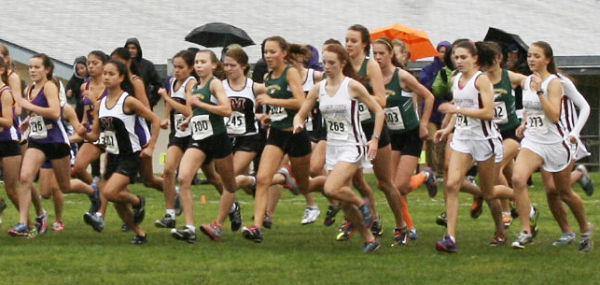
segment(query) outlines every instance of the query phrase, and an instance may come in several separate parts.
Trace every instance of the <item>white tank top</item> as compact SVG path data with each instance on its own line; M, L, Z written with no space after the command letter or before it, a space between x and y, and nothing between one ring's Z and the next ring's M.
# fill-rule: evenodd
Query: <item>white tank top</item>
M359 102L350 96L348 86L351 79L346 76L333 96L327 93L325 87L327 80L321 81L319 87L319 108L325 123L325 127L327 132L327 145L366 145L366 139L361 126L358 109Z
M303 85L302 87L304 92L308 92L314 85L315 84L314 79L314 72L315 70L311 68L308 68L307 71L306 79L304 80Z
M498 137L495 124L490 120L482 120L478 118L469 117L462 114L456 114L456 121L455 125L454 138L465 140L484 140ZM459 83L462 73L457 74L454 79L452 88L454 103L462 109L480 109L483 107L483 103L481 102L480 93L475 84L477 79L483 72L478 71L466 82L464 86L460 87Z
M171 81L170 87L171 89L171 94L170 94L172 98L177 98L183 100L184 103L185 101L187 96L186 95L186 87L189 81L195 78L191 76L185 79L185 80L177 90L175 90L175 84L177 80L174 77Z
M173 109L172 108L171 127L172 125L171 131L175 137L179 138L183 138L191 135L191 128L182 129L181 125L185 120L185 115L182 114ZM170 96L179 103L186 104L186 100L187 96L186 91L187 85L194 77L190 76L184 80L184 82L180 85L179 89L175 90L175 84L177 80L173 77L171 81L170 88Z
M523 90L523 108L527 115L526 128L524 134L525 138L534 142L542 144L550 144L559 143L563 141L565 133L564 128L560 120L556 123L551 122L545 115L544 111L538 96L535 91L532 90L530 86L532 75L526 78ZM544 94L543 96L548 96L548 86L551 81L557 77L553 74L549 76L542 82L541 87Z
M101 101L99 110L99 114L101 133L100 142L106 146L106 151L112 154L121 155L129 155L142 150L141 149L139 138L135 131L135 123L137 119L137 115L135 113L131 114L126 114L124 111L124 102L129 95L127 92L123 92L113 107L109 109L107 106L108 96L105 96Z
M258 127L258 123L255 117L255 112L256 104L253 86L254 81L247 77L245 86L240 90L234 90L230 85L227 79L223 80L222 83L226 94L229 98L232 109L232 113L230 117L225 119L227 133L232 136L247 136L257 134L259 129Z

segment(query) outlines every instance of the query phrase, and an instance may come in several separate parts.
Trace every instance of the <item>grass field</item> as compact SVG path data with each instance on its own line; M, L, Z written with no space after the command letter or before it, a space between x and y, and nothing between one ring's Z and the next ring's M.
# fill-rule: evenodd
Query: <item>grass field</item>
M414 192L408 197L411 211L420 235L419 239L402 248L389 247L392 238L393 218L381 192L376 195L380 211L383 216L385 233L381 239L382 247L378 252L368 255L361 252L362 242L358 236L347 242L334 241L342 217L341 213L333 227L325 227L322 223L328 202L320 195L315 196L323 213L316 224L301 226L300 221L305 205L303 197L295 197L288 192L284 193L274 218L274 228L266 231L264 243L258 244L245 240L239 232L226 231L222 242L213 242L199 232L197 243L192 245L173 239L167 230L155 228L152 221L165 215L162 193L147 189L139 184L132 186L134 192L147 196L146 219L142 225L149 235L150 242L139 247L128 243L134 234L120 232L121 223L113 208L109 209L106 228L102 233L96 233L82 221L82 215L89 205L88 198L80 195L66 195L65 216L66 229L62 232L49 231L46 235L31 239L13 238L6 234L8 227L17 221L17 213L12 205L5 211L0 239L0 284L263 284L314 283L327 284L356 283L373 284L591 284L600 282L598 267L600 260L600 249L584 254L578 253L576 244L559 249L550 244L559 237L560 231L549 212L539 177L535 175L535 187L529 192L540 210L540 233L533 244L522 250L513 250L509 246L494 248L487 246L494 232L487 205L480 219L470 219L469 208L472 197L461 193L461 210L459 220L458 238L459 254L438 253L434 248L434 242L442 237L444 229L434 223L435 218L444 208L442 195L431 200L423 189ZM218 196L211 186L195 186L196 216L199 223L210 223L216 216ZM591 222L600 226L598 193L588 198L577 185L575 189L584 199L587 213ZM253 206L251 197L241 192L239 196L245 221L250 222ZM509 242L513 241L520 227L518 220L509 231ZM204 204L199 203L199 195L206 195L208 202ZM44 201L45 206L52 214L52 203ZM571 214L569 218L574 229L578 228ZM373 175L368 175L370 185L375 186ZM593 173L595 180L600 182L600 174Z

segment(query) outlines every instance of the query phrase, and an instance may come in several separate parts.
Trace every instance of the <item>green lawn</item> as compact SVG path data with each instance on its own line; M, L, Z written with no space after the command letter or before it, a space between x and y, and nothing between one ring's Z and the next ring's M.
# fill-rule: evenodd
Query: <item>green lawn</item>
M487 207L481 217L475 220L469 217L470 196L462 193L458 240L459 254L439 253L434 248L434 243L444 235L444 229L434 223L435 217L445 208L441 195L431 200L423 188L409 195L411 211L420 235L419 239L402 248L389 247L392 238L393 218L382 194L377 192L377 202L384 219L385 235L381 238L382 246L378 252L368 255L361 252L362 242L358 235L348 242L337 242L335 238L342 215L338 215L338 221L333 227L325 227L322 223L328 202L320 195L316 196L323 214L314 225L300 226L300 220L305 206L303 198L284 193L274 218L274 228L265 232L265 240L260 245L247 241L237 232L226 231L222 242L213 242L199 232L198 241L192 245L173 239L167 230L154 228L153 221L164 215L162 194L139 185L133 186L134 192L147 196L147 214L143 226L148 233L150 242L141 246L128 244L133 234L120 232L121 223L114 210L110 207L106 228L102 233L96 233L82 221L82 215L89 205L88 198L80 195L66 195L65 216L66 230L59 233L50 230L46 235L31 239L14 238L5 233L0 234L0 284L219 284L323 283L328 284L351 283L382 284L551 284L588 284L600 282L598 267L600 260L599 249L587 254L578 253L575 245L559 248L550 245L561 233L548 209L538 175L534 179L536 187L531 190L532 199L540 210L540 233L533 244L522 250L514 250L507 246L493 249L487 245L493 235L493 227ZM218 196L211 186L196 186L195 190L196 200L196 216L199 223L211 222L216 216ZM576 191L584 198L587 214L592 223L600 226L598 193L589 198L575 185ZM239 197L245 221L250 221L252 213L252 198L240 191ZM15 209L10 205L4 215L3 232L18 219ZM519 229L519 221L509 230L509 242L513 241ZM207 204L199 204L199 195L207 195ZM44 200L44 205L52 213L52 203ZM373 175L368 175L368 182L375 186ZM570 220L575 229L579 228L570 215ZM600 182L600 175L593 173L595 180Z

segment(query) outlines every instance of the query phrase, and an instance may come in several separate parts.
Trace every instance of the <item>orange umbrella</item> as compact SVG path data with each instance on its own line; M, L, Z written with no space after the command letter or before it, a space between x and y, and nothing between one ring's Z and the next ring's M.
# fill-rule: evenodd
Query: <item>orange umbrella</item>
M375 29L370 34L371 40L373 41L381 37L387 37L391 39L400 39L408 45L411 56L411 61L414 61L418 59L427 57L438 56L438 52L432 44L426 32L424 31L402 25L396 22L395 24Z

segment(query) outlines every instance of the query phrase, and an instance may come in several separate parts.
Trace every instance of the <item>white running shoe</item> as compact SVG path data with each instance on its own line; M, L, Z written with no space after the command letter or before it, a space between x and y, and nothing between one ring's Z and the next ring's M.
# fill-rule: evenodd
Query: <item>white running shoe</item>
M310 207L306 207L301 223L303 225L314 223L320 215L320 209L316 206L308 206Z

